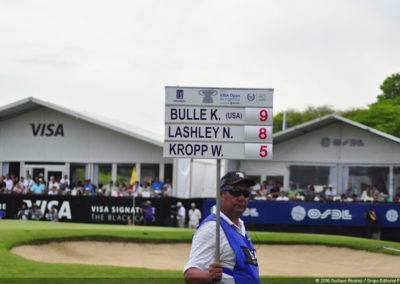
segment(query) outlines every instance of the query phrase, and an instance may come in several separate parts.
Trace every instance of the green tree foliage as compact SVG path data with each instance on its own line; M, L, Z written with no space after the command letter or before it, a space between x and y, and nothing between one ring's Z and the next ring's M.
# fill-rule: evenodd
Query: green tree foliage
M360 123L400 138L400 96L393 99L389 99L377 102L370 105L368 109L358 109L340 113L339 114L347 118Z
M335 111L330 106L314 107L309 107L303 112L291 109L286 112L287 127L290 128L325 115L334 113L354 121L400 138L400 73L396 73L387 78L380 87L383 93L383 94L377 96L377 102L370 104L367 109L357 108L346 111ZM278 132L282 130L283 112L279 112L274 118L274 133Z
M394 99L398 97L400 97L400 73L395 73L397 74L392 74L390 77L386 78L382 85L380 87L381 91L382 89L383 94L379 95L378 98L378 102L382 102L381 101Z
M297 111L292 109L286 110L286 119L288 128L293 127L299 124L301 124L310 120L330 114L335 113L335 111L330 106L326 106L314 107L310 106L304 111ZM273 129L274 133L278 132L282 130L283 116L283 112L279 112L274 118L274 122Z

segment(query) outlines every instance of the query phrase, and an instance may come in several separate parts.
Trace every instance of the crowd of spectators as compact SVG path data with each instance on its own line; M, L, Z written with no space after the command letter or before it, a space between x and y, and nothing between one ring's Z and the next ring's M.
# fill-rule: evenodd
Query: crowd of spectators
M92 183L90 179L86 179L83 183L79 180L71 183L66 174L61 180L53 176L51 176L47 182L44 179L42 174L40 174L33 179L30 175L18 178L11 174L7 174L6 176L0 176L0 193L5 194L12 194L35 195L39 194L46 195L61 195L84 196L95 196L126 197L131 196L148 198L151 197L172 197L172 183L168 178L164 184L157 176L154 181L150 178L146 178L142 185L139 181L135 181L133 185L127 185L123 182L115 181L111 181L105 185L100 184L96 185Z
M269 180L269 182L265 181L261 184L257 184L253 187L252 194L252 199L255 200L282 201L300 201L323 202L400 202L400 185L398 188L392 199L385 193L379 190L376 185L370 186L364 184L361 196L357 196L352 184L348 184L346 190L340 195L332 185L325 185L319 188L321 190L316 190L314 185L308 185L306 189L299 188L294 182L290 182L289 189L284 189L280 183Z

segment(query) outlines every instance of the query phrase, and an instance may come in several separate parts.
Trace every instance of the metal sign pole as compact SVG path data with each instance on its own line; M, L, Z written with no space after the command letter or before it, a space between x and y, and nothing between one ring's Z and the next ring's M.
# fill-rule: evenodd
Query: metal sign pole
M216 183L216 245L215 258L215 262L220 262L220 185L221 165L221 160L217 158L217 164Z

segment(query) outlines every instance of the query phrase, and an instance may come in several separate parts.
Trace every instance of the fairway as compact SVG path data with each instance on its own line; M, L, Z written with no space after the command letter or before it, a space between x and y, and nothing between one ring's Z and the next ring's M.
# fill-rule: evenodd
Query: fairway
M112 266L104 263L100 265L88 265L65 263L47 263L29 260L13 254L8 250L21 244L45 244L55 240L92 241L101 241L106 244L115 243L126 246L139 243L148 246L155 246L160 243L169 244L180 244L189 247L192 236L193 230L185 229L158 227L134 227L130 226L40 222L8 220L1 220L0 225L1 240L0 247L0 278L9 278L121 278L154 279L158 283L182 283L182 268L181 264L175 269L155 269ZM374 256L359 256L358 260L373 258L377 266L388 266L387 271L393 270L395 274L399 270L390 268L391 263L398 263L400 259L399 252L382 248L388 247L400 250L399 243L338 236L303 234L290 234L259 232L249 232L255 243L261 258L274 262L279 266L288 268L289 262L271 256L272 246L267 250L266 256L262 256L260 247L265 244L274 244L279 254L284 254L285 249L294 250L294 255L290 261L295 262L300 266L305 264L305 259L317 259L328 254L328 261L331 254L324 252L318 256L315 250L323 245L330 249L337 247L343 247L359 253L371 252ZM279 274L277 270L272 270L270 262L264 263L260 263L260 268L265 265L270 268L269 273L263 275L303 276L313 276L311 269L304 268L305 273L295 273L287 269L287 273ZM309 251L315 254L306 257L302 251L297 250L298 246L286 246L290 244L297 244L318 245ZM344 261L348 256L348 251L343 251L341 258L331 258L336 261L343 261L338 264L344 266ZM285 278L282 283L296 283L300 278ZM171 264L179 261L174 252L168 259ZM378 256L387 256L391 258L378 262ZM358 261L356 270L364 272ZM129 247L127 255L133 254L134 250ZM395 277L400 275L386 274L380 276ZM324 276L340 276L340 274L331 273ZM286 245L279 248L275 245ZM365 277L371 275L365 272ZM269 282L272 276L267 276ZM99 257L102 251L98 251ZM311 279L309 283L315 283Z

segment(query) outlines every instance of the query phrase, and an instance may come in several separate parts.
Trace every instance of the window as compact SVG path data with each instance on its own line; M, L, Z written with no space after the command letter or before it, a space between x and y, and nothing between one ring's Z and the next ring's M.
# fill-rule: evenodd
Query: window
M371 187L375 184L380 192L387 193L388 184L389 176L389 167L349 167L349 176L348 183L351 183L357 195L360 196L363 188L367 185Z
M70 166L70 174L71 182L79 181L83 182L85 180L86 174L86 168L85 164L79 164L71 163Z
M326 166L299 166L290 166L290 181L292 181L296 184L297 188L305 189L309 185L328 185L330 180L330 167Z
M132 171L135 166L135 164L118 164L117 167L117 180L120 184L121 182L123 183L127 186L129 186L131 179ZM139 178L140 177L137 177L137 181Z
M104 185L109 184L109 183L112 179L112 165L110 164L99 164L98 176L97 183L99 185Z

